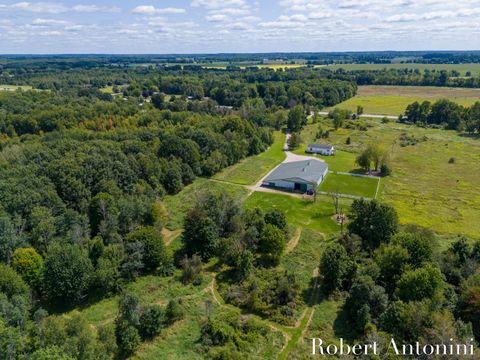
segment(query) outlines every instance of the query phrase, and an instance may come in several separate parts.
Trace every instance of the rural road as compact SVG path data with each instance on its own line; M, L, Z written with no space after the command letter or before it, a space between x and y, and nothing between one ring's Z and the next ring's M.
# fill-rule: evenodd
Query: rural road
M398 119L398 116L388 115L370 114L363 114L358 116L358 117L369 118L375 118L380 119L384 118L393 119ZM318 112L319 115L327 116L328 114L328 112Z

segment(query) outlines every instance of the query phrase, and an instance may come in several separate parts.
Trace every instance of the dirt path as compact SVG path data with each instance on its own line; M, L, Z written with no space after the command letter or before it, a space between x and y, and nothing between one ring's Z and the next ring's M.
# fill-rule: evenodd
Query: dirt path
M363 115L358 115L358 117L365 118L373 118L380 119L385 118L398 120L398 116L389 115L373 114L361 114ZM320 115L327 116L328 114L328 112L319 112L318 114Z
M168 230L167 228L163 228L161 232L165 240L165 245L168 246L179 236L180 236L183 231L183 229L179 229L172 231Z
M299 322L299 325L286 346L282 350L277 357L277 360L283 360L287 359L288 355L298 342L306 336L306 333L311 322L314 314L317 308L317 303L319 299L320 295L320 290L317 285L318 275L318 269L317 267L312 271L312 276L315 280L313 286L313 290L309 305L306 310Z
M302 233L302 229L300 227L296 229L294 234L293 236L287 244L286 247L286 253L289 253L295 249L295 248L298 244Z

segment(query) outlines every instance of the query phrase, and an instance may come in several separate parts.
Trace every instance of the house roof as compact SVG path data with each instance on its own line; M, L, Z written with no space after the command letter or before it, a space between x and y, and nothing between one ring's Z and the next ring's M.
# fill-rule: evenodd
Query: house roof
M331 146L333 145L319 144L310 144L307 146L311 148L324 149L329 150L335 147Z
M263 182L269 182L281 180L294 181L299 179L309 183L318 183L324 174L328 169L328 163L315 159L283 163L274 170Z

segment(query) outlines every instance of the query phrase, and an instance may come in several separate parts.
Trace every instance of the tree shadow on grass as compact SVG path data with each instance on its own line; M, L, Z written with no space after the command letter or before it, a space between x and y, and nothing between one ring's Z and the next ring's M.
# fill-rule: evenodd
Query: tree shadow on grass
M337 338L342 338L348 341L352 341L356 339L357 335L353 327L348 320L348 316L343 305L338 312L335 320L333 326L334 331Z

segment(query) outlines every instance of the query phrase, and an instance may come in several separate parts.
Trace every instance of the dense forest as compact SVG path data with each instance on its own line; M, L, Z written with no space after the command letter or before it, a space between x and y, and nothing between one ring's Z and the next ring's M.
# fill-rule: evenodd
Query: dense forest
M200 176L208 177L246 157L261 153L272 144L272 132L286 124L291 107L304 116L309 109L335 104L354 95L357 87L349 82L326 79L309 70L280 73L269 71L234 71L222 74L212 71L151 68L127 69L50 69L47 62L40 71L35 63L33 67L24 66L5 70L16 85L29 84L36 90L1 91L0 96L1 167L0 186L0 359L102 359L131 355L141 341L157 335L160 328L168 326L182 317L181 305L173 301L165 308L141 305L133 294L123 294L115 324L93 331L84 319L48 315L59 313L81 304L122 292L126 284L145 274L169 275L177 268L182 268L184 283L194 282L203 261L222 252L226 263L239 266L238 279L249 278L257 261L267 268L278 261L286 234L286 225L281 213L249 215L227 198L210 196L191 210L185 220L183 260L166 248L161 232L165 224L166 211L162 201L167 194L174 195ZM277 315L288 314L289 299L283 299L281 293L264 300L283 306ZM288 283L290 277L272 270L271 276ZM232 248L232 239L245 252L239 253L219 249ZM103 91L109 85L112 91Z

